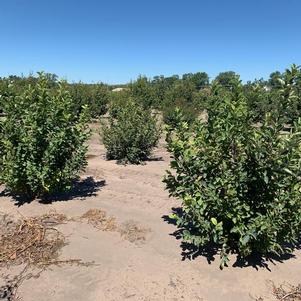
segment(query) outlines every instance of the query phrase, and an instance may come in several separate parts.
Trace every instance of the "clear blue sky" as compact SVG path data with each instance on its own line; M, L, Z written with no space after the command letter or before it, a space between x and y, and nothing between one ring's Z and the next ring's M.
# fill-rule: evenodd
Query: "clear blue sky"
M189 72L206 71L212 79L220 71L232 70L240 73L244 81L267 76L276 69L283 70L292 63L301 64L301 0L295 0L185 0L120 1L72 0L1 0L0 8L0 76L11 74L25 74L42 70L54 73L71 81L123 83L136 78L140 73L148 76L180 74Z

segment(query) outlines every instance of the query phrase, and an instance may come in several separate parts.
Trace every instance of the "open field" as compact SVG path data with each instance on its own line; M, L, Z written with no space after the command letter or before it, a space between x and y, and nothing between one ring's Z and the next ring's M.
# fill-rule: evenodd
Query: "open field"
M68 244L62 248L60 259L80 259L84 262L95 262L91 266L73 265L52 266L41 273L38 280L34 278L25 279L18 291L23 301L42 300L70 301L121 300L170 300L247 301L262 296L266 300L273 300L270 290L270 280L277 285L286 282L296 285L300 282L301 250L296 251L292 257L261 264L255 261L244 267L238 262L221 271L219 267L219 258L213 260L209 257L199 256L192 260L183 257L181 243L173 234L177 227L166 221L166 216L171 212L171 208L179 206L179 201L170 199L161 180L169 164L169 156L162 141L154 153L154 158L142 166L130 165L118 165L113 161L106 161L104 157L105 151L95 134L90 141L88 168L82 176L82 182L78 184L73 192L51 201L25 203L21 205L11 197L3 194L0 199L2 212L17 217L21 215L26 217L42 215L53 210L66 215L68 220L57 227L65 236ZM104 230L94 227L94 223L77 219L91 209L103 209L110 216L115 218L116 227ZM23 267L1 268L1 273L13 276Z

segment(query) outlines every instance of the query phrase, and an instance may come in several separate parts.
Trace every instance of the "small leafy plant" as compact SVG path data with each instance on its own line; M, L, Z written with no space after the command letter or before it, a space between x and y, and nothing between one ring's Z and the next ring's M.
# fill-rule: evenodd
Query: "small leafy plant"
M103 124L102 129L103 142L107 150L107 154L106 155L109 160L114 159L119 162L137 164L141 163L144 160L150 155L153 148L157 145L160 135L160 131L157 120L148 109L144 109L141 105L131 100L128 100L117 109L114 106L114 114L111 114L109 119L108 124Z
M86 141L89 136L88 126L87 122L89 117L85 106L79 115L75 115L72 111L72 99L63 82L59 83L56 88L50 89L47 77L40 72L37 83L33 86L29 85L21 94L15 94L13 83L9 87L4 96L3 109L5 117L0 120L0 147L1 151L0 164L0 182L3 181L8 189L17 194L33 197L70 188L71 183L86 164L85 156L87 149Z
M200 249L210 245L215 245L220 252L221 260L221 267L227 264L229 253L234 252L243 258L253 253L258 253L265 256L272 254L282 254L292 249L296 245L301 233L301 197L300 193L301 183L301 119L299 118L289 132L283 132L283 119L278 113L274 116L266 115L262 126L255 126L252 122L240 81L236 78L231 82L232 92L219 98L219 84L212 88L216 98L208 112L208 122L196 121L190 128L185 121L177 122L177 127L168 129L168 148L173 157L171 167L175 172L169 171L164 181L171 195L181 199L183 208L182 214L174 214L177 224L182 230L182 239Z

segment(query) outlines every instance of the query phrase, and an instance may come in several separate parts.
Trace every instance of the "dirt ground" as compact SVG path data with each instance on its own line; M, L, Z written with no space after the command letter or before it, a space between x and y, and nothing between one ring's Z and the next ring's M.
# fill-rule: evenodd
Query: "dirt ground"
M232 260L230 266L221 271L219 267L219 258L210 260L204 256L199 256L192 260L183 258L181 243L172 234L177 228L163 218L171 212L171 208L181 205L178 200L170 199L161 179L169 165L169 156L162 142L154 153L154 159L141 166L128 165L126 166L118 165L113 161L105 161L105 149L95 134L90 143L88 168L82 176L83 181L71 194L48 203L36 201L20 205L9 196L0 197L0 211L17 216L29 216L40 215L53 210L66 214L69 218L81 216L90 209L105 209L107 214L115 217L119 225L129 221L146 230L137 239L128 240L117 231L102 231L85 222L69 221L58 227L69 242L62 250L61 259L79 258L86 262L95 262L92 266L79 266L73 265L51 266L38 277L25 280L19 288L19 294L24 301L103 301L135 300L148 301L176 300L241 301L254 300L260 296L272 301L269 281L273 281L277 285L285 281L295 285L301 282L301 250L296 251L292 257L260 265L255 263L245 266ZM2 269L2 273L13 275L17 270L12 268L7 270Z

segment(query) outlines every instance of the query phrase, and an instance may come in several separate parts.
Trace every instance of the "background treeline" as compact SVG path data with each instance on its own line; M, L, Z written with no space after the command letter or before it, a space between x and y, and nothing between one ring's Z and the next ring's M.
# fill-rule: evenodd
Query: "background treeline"
M146 109L155 109L163 112L164 121L169 124L174 122L176 107L180 108L187 121L190 122L196 118L205 110L211 107L215 101L218 101L216 95L216 86L219 86L219 97L223 94L227 95L233 93L233 83L240 76L231 70L226 72L222 72L214 79L210 81L208 74L204 72L188 73L181 76L177 75L166 77L162 75L151 78L140 76L136 80L124 85L110 85L102 83L88 84L82 82L74 83L65 83L66 87L72 94L74 112L80 112L83 105L88 105L92 117L95 118L107 113L110 106L118 107L130 99L141 104ZM260 122L266 113L281 109L290 124L300 114L301 106L299 101L301 94L301 73L299 67L295 66L291 70L287 70L282 73L278 71L273 72L267 80L262 79L248 82L243 85L243 92L247 100L249 111L251 112L254 122ZM0 79L0 96L6 93L8 85L14 82L14 89L20 93L29 85L35 85L38 80L36 76L31 75L27 76L11 76ZM289 103L282 103L280 95L285 82L289 82L290 86L295 94L294 102ZM58 84L58 76L50 73L45 73L48 80L49 88L56 88ZM122 88L118 92L115 91L116 88ZM1 97L0 99L0 113L1 111Z

